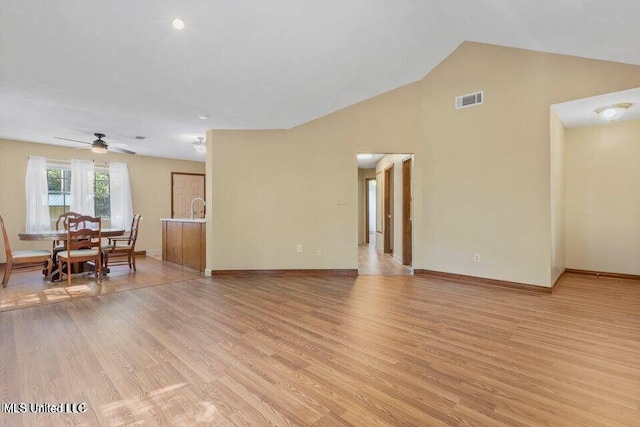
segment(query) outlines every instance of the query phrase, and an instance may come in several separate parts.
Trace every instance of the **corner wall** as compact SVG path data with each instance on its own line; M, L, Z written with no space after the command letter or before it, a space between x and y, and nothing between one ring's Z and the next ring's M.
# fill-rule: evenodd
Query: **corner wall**
M551 107L550 112L550 169L551 199L551 270L550 283L554 283L565 270L565 242L566 238L565 215L565 206L566 194L565 190L566 162L566 156L565 129L561 121L555 111Z
M422 107L422 150L416 152L416 163L427 162L414 175L414 181L424 184L422 220L426 228L415 238L424 240L425 248L416 267L542 286L551 286L551 151L549 107L557 103L640 86L640 67L614 63L477 43L465 42L421 81ZM455 97L484 89L484 104L456 111L453 107ZM481 254L481 263L473 262L473 253Z
M567 226L566 255L567 268L605 272L640 275L640 166L640 120L636 120L598 126L567 130L567 195L566 222Z

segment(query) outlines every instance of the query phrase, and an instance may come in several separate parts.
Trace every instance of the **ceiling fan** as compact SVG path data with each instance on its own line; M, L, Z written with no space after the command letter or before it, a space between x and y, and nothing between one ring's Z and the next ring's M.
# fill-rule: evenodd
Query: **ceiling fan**
M103 141L103 138L105 138L105 134L99 133L93 133L98 138L91 143L83 141L60 137L55 137L53 138L63 140L70 141L90 145L91 151L98 154L104 154L109 151L127 154L137 154L133 151L122 148L110 146L107 142ZM82 147L88 149L90 147Z

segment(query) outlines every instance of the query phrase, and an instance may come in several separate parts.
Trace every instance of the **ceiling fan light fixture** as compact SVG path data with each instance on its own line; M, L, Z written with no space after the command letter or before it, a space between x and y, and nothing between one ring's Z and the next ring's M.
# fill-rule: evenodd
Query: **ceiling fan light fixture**
M594 112L600 115L604 119L609 121L613 121L617 120L622 117L625 113L632 105L631 103L620 103L618 104L608 105L595 109Z
M108 150L107 149L107 148L108 147L95 145L91 147L91 151L94 153L99 154L106 154Z

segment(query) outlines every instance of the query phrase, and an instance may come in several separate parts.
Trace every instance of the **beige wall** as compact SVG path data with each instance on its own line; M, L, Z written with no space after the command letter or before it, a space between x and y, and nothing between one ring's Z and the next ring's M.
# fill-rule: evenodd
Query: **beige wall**
M391 202L393 213L393 225L391 234L392 238L393 257L397 262L402 263L403 250L402 233L403 186L403 181L402 164L403 160L410 156L410 154L387 154L378 161L376 165L376 173L381 173L393 163L393 176L392 180L393 190L393 198ZM379 233L379 237L376 241L376 248L382 252L384 248L383 233ZM379 212L380 218L382 218L382 212Z
M567 130L566 137L567 150L566 213L567 236L566 243L566 258L567 268L640 275L640 166L640 120L636 120L593 127Z
M466 42L423 79L289 130L267 131L209 131L208 136L212 209L207 267L215 269L246 268L357 268L357 198L355 157L358 152L414 152L414 267L547 286L551 286L551 185L549 108L552 104L640 86L640 67L516 49ZM454 111L454 97L477 90L485 90L484 106ZM324 248L322 258L307 250L302 256L294 252L296 243ZM481 253L481 263L473 263L473 253ZM345 206L335 205L338 197L348 200Z
M171 216L171 172L205 173L205 163L134 155L125 155L113 153L102 155L95 155L89 150L79 150L51 145L5 140L0 139L0 212L3 216L10 240L12 250L21 250L35 248L50 249L50 242L26 242L18 240L17 233L25 229L26 214L25 199L25 174L28 157L32 155L61 160L80 159L93 159L98 162L118 162L127 163L130 175L133 206L134 212L142 215L139 238L136 248L140 250L161 250L161 226L159 218ZM5 262L4 249L0 257L0 262Z
M551 286L551 233L550 130L549 109L552 104L640 86L640 67L468 42L462 45L421 81L422 105L422 150L416 151L414 181L423 184L423 231L416 231L416 240L425 244L415 256L416 267L544 286ZM472 92L484 89L485 101L481 106L455 111L452 107L455 96ZM481 263L473 262L473 253L481 254Z
M566 156L565 129L561 121L555 111L551 107L550 112L550 161L551 207L551 272L550 283L554 283L559 276L564 272L565 268L565 196L565 174Z
M366 179L375 178L375 168L365 169L358 168L358 244L364 244L366 240L365 236L366 232L365 214L366 212L365 205L366 199L365 195L366 189L365 185Z
M419 140L419 94L416 85L409 85L289 130L241 131L208 131L207 139L212 148L207 154L211 200L207 260L207 267L215 270L236 269L357 268L358 217L357 152L390 152L393 146L404 152L412 152ZM303 244L304 254L296 254L296 244ZM317 258L315 250L322 247L323 255ZM337 205L338 198L345 198L346 205Z

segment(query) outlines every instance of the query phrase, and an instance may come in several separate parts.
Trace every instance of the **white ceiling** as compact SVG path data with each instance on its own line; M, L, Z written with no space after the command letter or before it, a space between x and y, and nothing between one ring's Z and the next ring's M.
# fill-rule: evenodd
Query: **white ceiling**
M640 119L640 88L636 88L628 90L586 98L553 105L553 107L566 128L570 129L575 128L607 124L612 123L600 117L594 110L600 107L622 103L631 103L632 105L618 121L636 120Z
M201 160L190 145L208 129L289 128L423 77L463 41L470 40L628 63L640 64L639 0L534 0L243 0L169 0L68 0L61 2L38 0L1 0L0 5L0 137L56 144L55 136L91 141L93 132L107 133L107 141L124 141L141 154ZM178 15L187 23L184 32L175 32L170 23ZM148 138L141 142L130 139L138 134ZM208 121L196 118L206 113Z
M358 168L363 169L368 169L375 168L377 162L386 154L364 154L358 155L357 160ZM366 156L372 156L370 157L364 157Z

